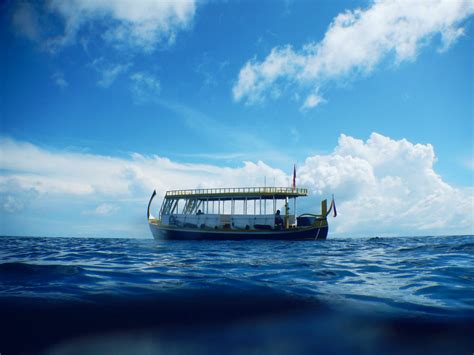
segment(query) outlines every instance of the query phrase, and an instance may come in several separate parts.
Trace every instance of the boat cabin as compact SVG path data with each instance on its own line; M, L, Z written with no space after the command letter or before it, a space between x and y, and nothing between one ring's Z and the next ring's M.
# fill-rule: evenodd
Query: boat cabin
M176 190L166 192L159 214L159 219L162 225L190 228L234 230L261 230L290 229L296 227L296 201L297 197L307 196L308 190L304 188L272 187L246 187L244 188L216 188L210 189Z

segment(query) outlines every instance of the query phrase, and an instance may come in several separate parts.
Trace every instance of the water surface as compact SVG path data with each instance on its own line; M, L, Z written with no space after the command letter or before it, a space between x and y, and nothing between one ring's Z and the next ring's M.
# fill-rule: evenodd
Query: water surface
M0 340L0 353L43 353L62 354L97 353L161 353L314 353L315 349L335 353L472 353L474 328L474 236L451 236L445 237L364 238L330 239L326 241L155 241L151 239L47 238L0 237L0 309L2 321Z

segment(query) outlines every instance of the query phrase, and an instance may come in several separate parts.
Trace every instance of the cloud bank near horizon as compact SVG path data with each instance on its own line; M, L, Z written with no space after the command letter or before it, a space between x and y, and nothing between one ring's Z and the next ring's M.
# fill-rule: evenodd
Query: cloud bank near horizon
M298 169L297 183L310 189L312 195L299 205L298 212L307 211L319 212L319 199L330 197L333 192L338 203L338 217L330 221L332 234L347 236L373 235L473 234L474 188L456 188L445 182L433 169L436 158L433 147L429 144L414 144L404 139L396 140L373 132L366 142L343 134L331 154L309 156ZM192 164L178 163L159 156L144 156L136 153L124 158L41 148L32 144L7 138L0 138L1 161L0 192L3 201L0 207L4 216L22 213L25 223L40 210L47 210L52 200L56 206L72 206L79 220L82 216L100 221L105 215L116 218L114 228L130 236L135 236L128 225L118 217L125 213L137 213L136 220L142 219L147 200L152 190L156 189L160 198L166 190L184 188L200 188L242 186L260 186L263 176L274 178L277 186L287 186L291 175L261 162L244 162L241 167L234 168L205 164ZM95 235L93 223L85 227L89 235Z
M321 41L307 43L300 49L294 49L291 44L274 47L265 59L260 61L255 57L249 60L241 69L232 90L234 100L248 104L255 104L280 97L285 92L296 92L295 98L304 97L300 108L302 111L310 109L325 101L319 91L329 83L340 80L350 80L362 75L367 75L374 71L383 61L387 59L395 65L405 61L414 61L421 49L431 42L435 36L440 38L438 51L445 51L450 47L464 34L463 21L474 13L474 2L467 0L431 0L415 1L408 3L404 0L386 1L378 0L366 9L347 10L334 18Z

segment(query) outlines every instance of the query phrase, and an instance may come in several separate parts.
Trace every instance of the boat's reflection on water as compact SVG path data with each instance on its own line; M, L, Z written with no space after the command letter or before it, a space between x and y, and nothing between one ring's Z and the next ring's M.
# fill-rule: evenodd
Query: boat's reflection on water
M378 311L366 309L360 304L355 308L345 302L323 302L271 292L245 292L235 293L213 290L139 298L98 297L88 302L31 300L10 300L2 303L2 353L91 354L241 354L310 354L314 353L359 354L373 354L428 353L432 354L471 353L474 345L473 335L474 331L473 316L434 315L426 316L421 312L395 313L387 309Z

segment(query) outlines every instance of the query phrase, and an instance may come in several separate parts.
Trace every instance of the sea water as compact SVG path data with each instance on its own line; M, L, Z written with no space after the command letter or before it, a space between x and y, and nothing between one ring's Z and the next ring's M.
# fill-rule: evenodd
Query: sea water
M150 239L5 237L0 237L0 353L4 355L17 353L74 354L130 354L134 353L161 354L315 354L399 354L403 353L470 354L474 353L474 236L374 238L330 238L326 241L157 241Z

